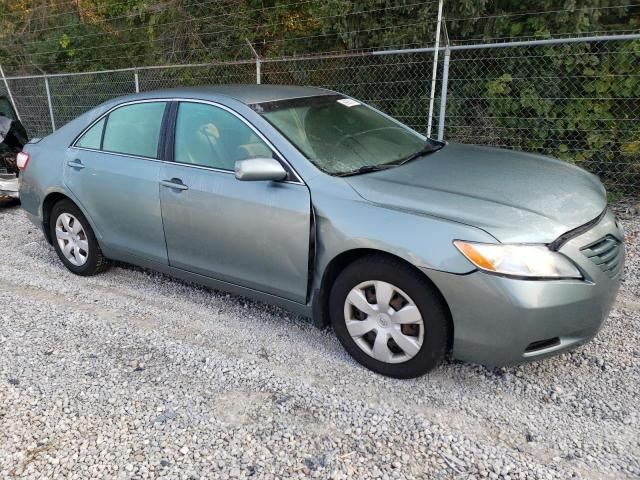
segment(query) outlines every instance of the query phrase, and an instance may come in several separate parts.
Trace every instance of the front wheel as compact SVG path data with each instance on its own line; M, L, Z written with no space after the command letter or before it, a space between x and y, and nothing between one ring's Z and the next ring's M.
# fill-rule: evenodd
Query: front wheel
M89 223L78 207L69 200L62 200L54 205L50 217L50 233L56 252L63 263L71 272L83 276L91 276L106 270L109 264L108 260L104 257Z
M412 378L425 374L437 366L444 358L449 343L450 319L443 301L426 277L401 261L391 257L381 256L369 256L358 260L346 267L340 274L332 287L330 299L330 315L334 330L341 343L354 359L366 367L378 373L395 378Z

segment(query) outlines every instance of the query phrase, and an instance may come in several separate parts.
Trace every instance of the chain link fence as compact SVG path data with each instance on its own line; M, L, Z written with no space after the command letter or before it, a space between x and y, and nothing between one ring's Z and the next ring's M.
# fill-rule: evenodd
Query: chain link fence
M640 40L611 42L599 41L553 45L524 46L515 48L459 50L451 52L448 87L446 123L447 138L462 142L478 143L541 153L575 163L600 176L609 187L625 192L640 192L640 67Z
M419 131L425 133L427 129L431 73L433 58L433 53L398 53L390 55L363 55L343 57L292 59L265 62L262 69L262 79L264 83L283 84L296 84L322 87L341 92L373 105Z
M543 153L577 164L600 176L611 192L621 194L640 194L640 68L640 35L613 36L499 44L452 46L440 50L432 136L442 135L449 141L480 144ZM51 75L47 77L49 94L44 76L7 77L6 84L0 81L0 96L10 89L24 124L33 137L45 135L87 110L111 98L140 91L191 85L238 83L256 83L313 85L343 92L373 105L423 133L427 133L434 48L419 49L277 59L260 59L213 64L158 67L87 73Z

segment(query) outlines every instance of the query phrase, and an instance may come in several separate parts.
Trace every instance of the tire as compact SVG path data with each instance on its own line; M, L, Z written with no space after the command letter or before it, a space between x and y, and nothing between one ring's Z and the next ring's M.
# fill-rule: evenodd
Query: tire
M76 205L69 200L61 200L53 206L49 220L50 236L57 254L66 268L76 275L85 276L91 276L105 271L109 266L109 262L103 255L94 233L87 219ZM62 244L66 245L73 241L73 245L78 246L78 250L71 248L68 254L64 254Z
M349 354L359 363L373 371L386 376L404 379L418 377L432 370L441 363L447 352L452 329L448 309L440 295L426 277L398 259L381 255L372 255L357 260L347 266L338 276L331 290L329 302L330 318L337 337ZM356 308L351 299L356 299L363 310ZM382 303L378 306L378 289ZM392 299L385 303L385 296ZM368 304L360 303L363 298Z

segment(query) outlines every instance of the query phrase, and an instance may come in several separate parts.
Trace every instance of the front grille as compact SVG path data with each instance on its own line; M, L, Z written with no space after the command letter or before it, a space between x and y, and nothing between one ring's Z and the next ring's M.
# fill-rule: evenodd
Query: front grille
M610 235L608 235L603 238L593 243L582 248L581 251L604 272L613 277L618 274L622 266L622 256L623 250L620 241Z

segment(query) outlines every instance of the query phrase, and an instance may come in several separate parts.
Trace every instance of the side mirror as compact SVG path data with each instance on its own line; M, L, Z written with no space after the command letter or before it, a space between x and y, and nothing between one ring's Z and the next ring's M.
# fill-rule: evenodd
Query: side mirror
M287 176L287 172L279 162L272 158L262 157L236 161L235 166L235 178L242 181L279 181L284 180Z

